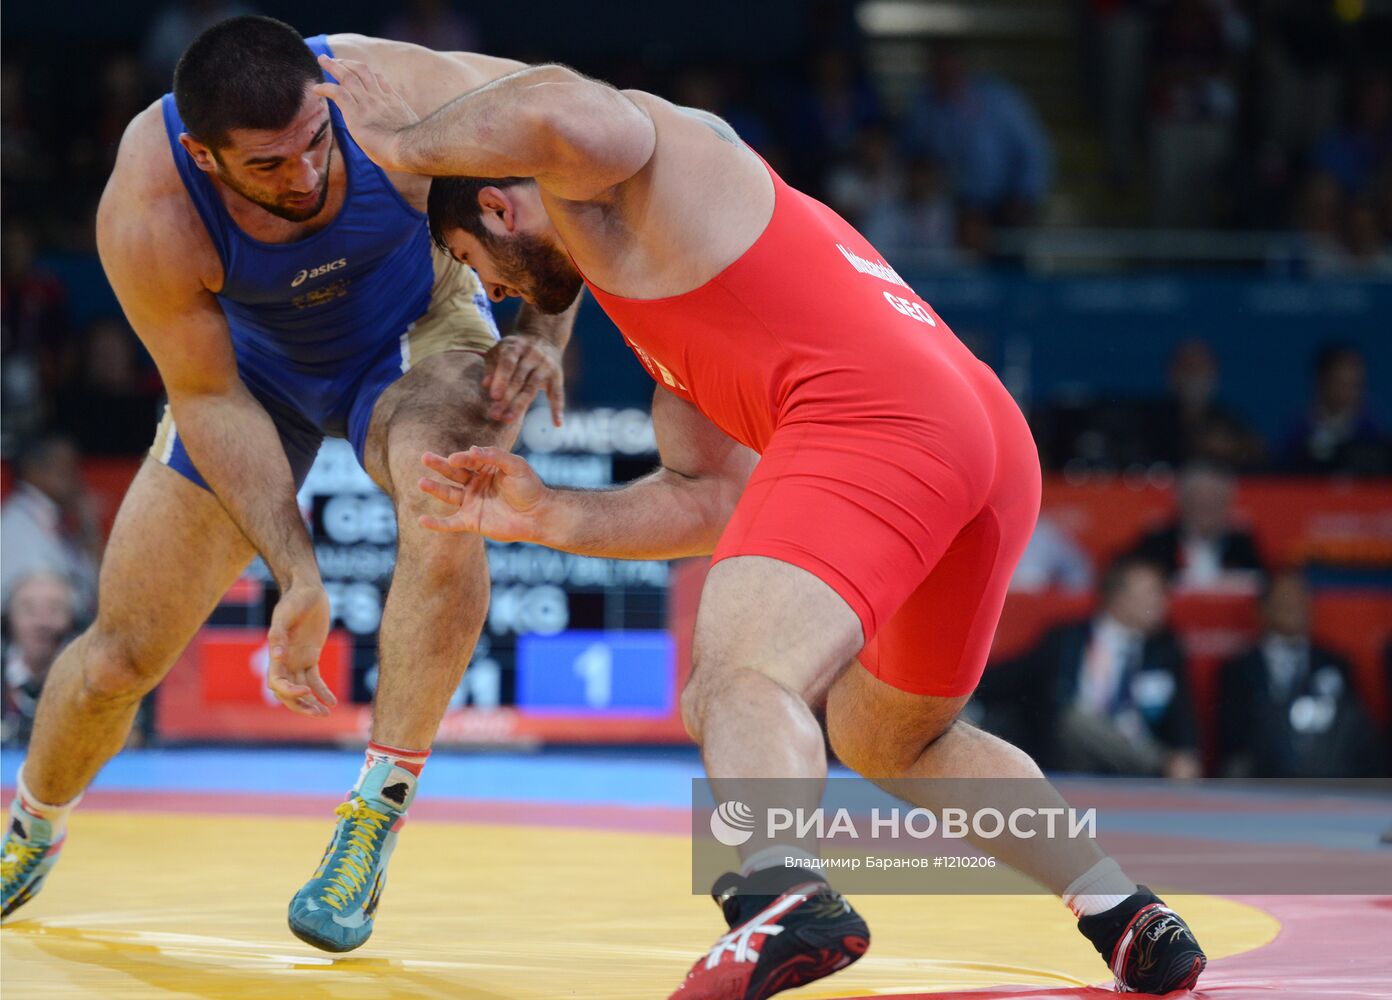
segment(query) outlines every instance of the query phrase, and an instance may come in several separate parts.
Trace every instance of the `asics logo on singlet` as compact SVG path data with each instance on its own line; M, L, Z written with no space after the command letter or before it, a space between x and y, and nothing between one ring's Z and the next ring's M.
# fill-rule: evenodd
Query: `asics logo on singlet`
M297 287L305 281L309 279L317 278L346 266L347 262L345 257L340 259L317 266L311 269L301 269L294 277L291 282L291 287Z

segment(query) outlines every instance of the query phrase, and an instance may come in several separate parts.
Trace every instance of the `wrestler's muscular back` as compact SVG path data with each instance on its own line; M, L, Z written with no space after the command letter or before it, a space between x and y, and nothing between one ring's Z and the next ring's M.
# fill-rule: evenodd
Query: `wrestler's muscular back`
M548 214L579 268L593 284L615 295L639 299L653 299L685 293L708 282L751 247L768 224L774 209L774 186L766 168L725 122L707 112L680 107L646 92L630 90L622 93L649 115L657 134L653 154L643 168L596 201L570 202L542 192Z

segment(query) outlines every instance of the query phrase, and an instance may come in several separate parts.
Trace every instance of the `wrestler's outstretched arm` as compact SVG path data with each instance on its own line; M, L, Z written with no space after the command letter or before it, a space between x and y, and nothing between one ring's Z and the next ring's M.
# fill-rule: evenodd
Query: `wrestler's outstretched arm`
M711 553L757 461L757 455L726 436L691 404L658 387L651 410L662 465L648 476L609 490L581 490L546 487L524 459L500 449L478 447L446 457L430 454L424 457L426 466L449 481L423 478L419 485L425 492L459 509L449 517L421 517L423 526L440 531L478 533L499 541L525 541L583 555L632 559L670 559Z
M361 62L320 56L321 65L340 82L317 84L315 92L336 102L357 144L382 168L438 176L529 177L554 196L571 201L591 201L635 174L651 159L657 136L650 116L622 92L559 65L538 65L518 70L461 95L422 119L386 75Z
M269 687L288 708L305 715L325 715L337 701L319 675L318 659L330 627L330 609L311 541L299 509L291 470L272 419L241 380L225 315L195 264L201 257L187 220L187 196L159 178L173 171L160 118L146 114L139 115L128 129L97 212L96 237L102 265L127 319L152 356L162 377L178 433L197 468L242 534L262 555L282 590L268 630L270 652Z
M526 64L513 60L471 52L440 52L409 43L354 34L337 34L329 37L339 65L367 67L387 81L401 100L403 121L427 117L461 94L471 92L491 82L526 69ZM570 339L579 301L562 315L547 315L526 302L521 305L513 330L486 356L487 372L483 385L490 395L490 419L509 422L524 413L538 392L545 392L550 400L554 423L561 424L564 408L562 357ZM324 62L333 73L334 60Z

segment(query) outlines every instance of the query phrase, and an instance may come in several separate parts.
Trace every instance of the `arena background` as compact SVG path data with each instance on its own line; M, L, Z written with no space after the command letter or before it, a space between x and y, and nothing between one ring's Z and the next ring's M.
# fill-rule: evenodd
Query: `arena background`
M1031 418L1046 469L1044 516L1082 570L1024 580L1009 600L992 663L1014 667L1051 627L1090 615L1104 567L1176 515L1176 477L1196 460L1238 472L1230 524L1255 538L1262 569L1171 589L1170 620L1186 654L1206 773L1223 771L1219 670L1260 638L1262 579L1293 569L1313 588L1313 638L1347 659L1354 696L1371 729L1344 778L1392 774L1392 59L1390 0L894 0L647 3L256 2L4 2L2 157L4 491L14 488L13 456L48 433L68 435L81 450L86 512L107 530L163 406L158 375L122 318L93 251L93 213L125 122L168 88L174 57L201 26L236 12L270 13L306 33L355 31L536 61L560 61L621 86L639 87L723 114L788 180L826 200L863 229L888 260L1002 378ZM671 795L644 792L645 782L697 773L677 711L704 564L613 562L490 543L494 598L479 648L440 733L440 746L537 751L520 757L462 755L422 788L498 802L514 792L512 765L529 798L653 810L642 829L670 831ZM290 792L280 778L221 780L221 773L260 774L267 758L207 749L237 745L359 747L366 739L375 673L375 634L393 562L393 511L340 442L329 441L301 494L336 617L323 671L344 705L327 720L292 717L264 692L265 627L276 587L259 562L235 586L144 712L132 746L92 793L98 808L119 809L122 790L178 797L231 788L248 797ZM549 482L597 488L641 475L657 460L648 416L651 382L594 302L585 302L568 359L569 410L559 431L534 409L518 446ZM999 121L983 125L974 164L941 143L944 112L931 89L952 64ZM1347 361L1342 413L1329 415L1319 359ZM335 788L327 763L310 753L297 760L315 797ZM6 688L7 746L27 733ZM1322 418L1347 437L1312 445ZM8 789L22 751L9 750L1 777ZM964 988L998 982L970 977L944 980ZM980 184L983 164L1001 178L993 189ZM608 745L600 756L574 752L577 744Z

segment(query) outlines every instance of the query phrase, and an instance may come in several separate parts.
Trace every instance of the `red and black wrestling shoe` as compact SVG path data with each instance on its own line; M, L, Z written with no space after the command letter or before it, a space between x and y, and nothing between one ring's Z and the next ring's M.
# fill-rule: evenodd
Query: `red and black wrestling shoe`
M747 878L730 872L718 879L712 891L731 929L695 965L669 1000L763 1000L780 992L810 983L848 966L862 956L869 947L868 925L822 877L802 867L759 870Z
M1078 927L1112 968L1117 991L1158 995L1193 987L1206 965L1207 959L1188 925L1145 886L1138 886L1139 891L1106 912L1079 918Z

